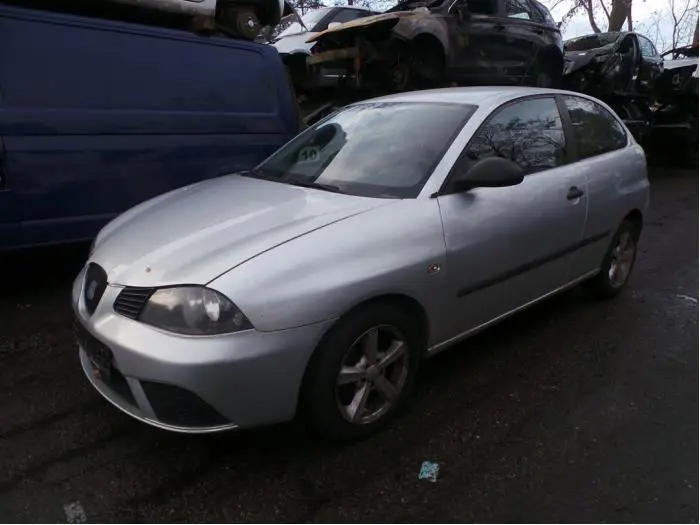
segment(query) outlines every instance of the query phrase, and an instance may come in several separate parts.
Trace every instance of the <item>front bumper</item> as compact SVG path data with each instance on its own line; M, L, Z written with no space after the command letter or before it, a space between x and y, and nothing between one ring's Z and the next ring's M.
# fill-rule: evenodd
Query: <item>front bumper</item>
M190 433L207 433L238 428L246 428L291 420L295 414L299 390L309 357L332 321L276 332L260 332L252 330L221 336L203 337L179 336L130 320L115 313L112 306L122 287L108 285L94 313L89 315L83 303L82 286L77 282L72 293L76 327L79 337L79 355L83 370L93 387L114 406L140 421L165 430Z

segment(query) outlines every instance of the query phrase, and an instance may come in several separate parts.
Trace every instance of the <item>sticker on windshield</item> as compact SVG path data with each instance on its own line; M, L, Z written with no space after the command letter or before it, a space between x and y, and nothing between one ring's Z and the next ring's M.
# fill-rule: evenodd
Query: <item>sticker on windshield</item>
M297 160L297 163L313 163L319 161L319 157L320 147L316 146L303 147L299 153Z

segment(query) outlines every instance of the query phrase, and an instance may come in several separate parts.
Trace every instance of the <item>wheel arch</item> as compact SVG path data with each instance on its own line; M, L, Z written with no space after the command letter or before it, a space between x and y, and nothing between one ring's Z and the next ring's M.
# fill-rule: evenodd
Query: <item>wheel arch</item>
M644 219L642 212L636 208L629 212L625 215L624 220L628 220L634 224L637 229L637 234L641 233L643 227Z
M427 312L423 305L415 298L406 293L382 293L369 298L364 299L350 307L331 325L323 336L319 340L306 365L297 396L296 410L299 411L301 398L309 373L313 366L315 360L319 354L318 349L322 347L327 338L331 336L334 328L343 320L369 306L380 304L388 304L400 308L416 321L421 330L423 344L426 345L429 339L429 321Z

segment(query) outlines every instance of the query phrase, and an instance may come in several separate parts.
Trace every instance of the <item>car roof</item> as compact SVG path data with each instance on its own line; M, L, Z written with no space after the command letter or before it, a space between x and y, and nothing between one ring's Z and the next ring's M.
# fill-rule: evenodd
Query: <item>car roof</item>
M508 100L530 95L545 94L572 94L567 91L543 88L518 86L475 86L471 87L457 87L405 92L370 99L358 103L379 101L386 102L414 102L471 104L476 105L499 104Z

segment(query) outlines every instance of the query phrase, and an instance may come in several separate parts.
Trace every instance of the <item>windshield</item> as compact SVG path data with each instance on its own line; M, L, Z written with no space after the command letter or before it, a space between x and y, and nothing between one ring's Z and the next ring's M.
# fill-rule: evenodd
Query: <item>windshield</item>
M584 51L602 47L614 43L619 37L621 33L600 33L593 35L588 35L572 39L565 42L564 45L565 51Z
M251 172L245 175L292 184L313 185L322 189L360 196L386 198L415 198L452 141L476 108L472 105L440 103L386 102L371 102L347 107L319 122L293 139Z
M400 2L393 7L384 12L409 11L421 7L425 7L430 8L437 7L443 4L445 0L405 0Z
M325 8L321 8L308 12L304 15L301 18L305 25L309 30L313 30L313 28L332 8L329 7ZM295 21L278 35L278 38L306 31L304 27Z

